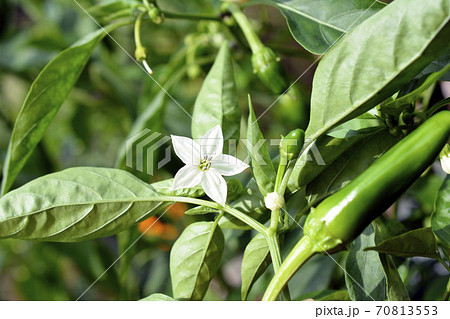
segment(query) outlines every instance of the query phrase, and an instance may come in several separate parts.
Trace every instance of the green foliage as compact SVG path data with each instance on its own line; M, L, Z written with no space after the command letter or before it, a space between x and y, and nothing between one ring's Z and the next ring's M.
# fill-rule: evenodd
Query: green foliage
M346 260L345 269L346 270L345 279L349 294L352 300L374 300L381 301L385 300L386 294L386 282L381 262L377 252L369 251L365 251L365 248L375 244L375 231L373 226L369 225L363 232L350 246L349 252Z
M436 235L443 243L447 248L450 247L450 216L449 212L450 208L450 178L447 177L439 192L436 204L436 209L433 214L431 220L431 226L433 231Z
M379 120L372 116L368 115L354 119L337 127L331 132L318 138L314 142L314 146L303 152L296 162L288 184L289 189L293 192L313 181L319 175L328 167L333 167L333 163L345 152L353 147L357 143L368 138L380 130L382 126Z
M392 238L386 240L373 247L366 247L365 251L375 251L391 255L403 257L411 257L418 256L439 259L441 258L439 253L434 235L431 228L421 228L419 229L413 230Z
M274 167L267 149L264 138L258 125L251 101L250 95L248 98L249 109L249 113L247 131L247 141L248 145L246 145L250 156L252 160L251 164L254 178L260 191L263 196L273 191L276 175Z
M171 297L163 294L157 293L150 295L140 300L141 301L174 301L176 300Z
M408 83L424 68L442 53L448 46L447 40L450 35L450 28L448 24L450 8L446 4L446 0L435 1L431 0L397 0L383 10L381 14L375 15L362 23L342 38L324 57L319 64L315 74L311 102L311 120L305 135L311 138L317 138L333 127L367 111L393 94ZM380 29L384 28L385 32L379 33ZM393 25L392 21L400 22Z
M94 238L109 236L124 230L143 218L151 216L162 210L162 203L157 201L159 194L149 185L144 183L132 175L123 171L115 169L84 167L80 167L66 170L41 177L7 194L0 199L0 220L1 228L0 237L8 237L32 240L67 241L79 241Z
M241 294L242 300L246 300L249 292L251 288L255 282L264 272L270 264L270 260L269 249L268 244L266 240L261 234L257 234L249 243L246 247L244 252L241 269L241 279L242 277Z
M303 46L309 51L315 54L324 54L335 44L340 37L354 27L380 10L385 6L383 2L368 0L359 1L357 0L332 0L322 1L296 0L283 1L281 0L253 0L249 3L261 3L271 5L277 7L285 17L291 32L296 41Z
M86 12L64 2L18 1L0 5L0 163L2 169L0 207L0 299L57 300L98 299L158 301L193 300L291 300L409 300L448 299L448 279L435 264L446 267L450 252L449 183L436 164L427 169L446 138L449 117L447 85L438 83L449 78L449 0L400 0L383 2L368 0L251 0L225 4L219 0L100 1L88 0L78 3ZM192 187L173 190L174 178L182 164L167 143L157 148L157 142L172 134L198 139L217 124L223 129L225 153L251 160L251 168L232 178L233 163L215 170L225 177L228 202L223 206L207 198L201 182ZM388 188L365 187L364 199L376 198L380 205L397 202L361 232L384 209L354 216L366 203L360 200L344 219L314 221L315 216L340 210L330 198L374 165L380 169L367 180L367 185L415 170L420 156L401 157L410 151L432 155L414 177ZM289 131L306 133L306 140L285 166L277 144ZM412 134L417 141L395 154L394 162L377 161L382 155ZM274 190L285 205L272 211L265 207L264 197ZM441 125L422 130L430 117L438 111ZM146 58L130 61L129 52L145 48ZM152 132L158 135L142 149L136 146ZM208 187L226 190L218 176ZM395 189L399 185L410 186L403 195ZM315 54L324 54L316 70L312 67L317 61ZM148 165L147 172L137 165L141 162ZM148 64L154 73L142 72ZM159 166L170 154L170 163ZM267 4L280 14L265 10ZM349 251L331 255L346 247ZM103 27L92 23L90 15ZM288 28L279 28L286 20Z
M228 142L231 138L235 142L239 140L240 126L240 111L237 99L237 91L234 79L234 74L232 62L227 41L222 45L214 63L204 82L195 102L192 118L192 138L200 138L211 128L219 124L223 130L224 144L225 154L228 149Z
M62 52L46 66L34 82L29 92L16 121L9 146L7 155L5 160L1 190L1 194L5 194L9 190L18 174L54 119L56 114L77 80L82 70L93 51L106 34L104 30L99 30L88 35ZM120 26L120 24L116 24L105 28L109 32Z
M391 147L397 141L387 131L382 130L373 134L369 134L363 139L355 144L335 160L333 165L328 166L313 182L309 183L306 189L307 200L312 203L316 203L336 192L347 185L352 180L360 174L371 165L374 161Z
M216 223L210 222L199 222L189 225L177 240L171 251L170 264L173 291L175 299L188 300L202 300L208 288L211 281L218 271L224 248L224 236L221 229Z

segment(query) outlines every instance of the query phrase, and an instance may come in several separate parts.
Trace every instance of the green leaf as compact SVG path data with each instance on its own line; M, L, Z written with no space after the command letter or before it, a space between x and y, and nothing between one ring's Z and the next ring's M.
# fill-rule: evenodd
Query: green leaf
M225 154L228 149L228 143L231 138L236 144L239 139L240 127L240 119L241 115L238 103L238 98L234 75L233 66L230 53L228 46L228 42L224 42L221 47L214 63L211 69L206 77L195 102L192 118L193 118L191 126L192 136L194 139L202 137L208 130L217 125L221 126L225 143L224 144Z
M432 229L435 234L442 242L447 248L450 248L450 178L448 174L439 192L438 197L436 203L436 209L433 214L431 218L431 225Z
M368 136L357 143L347 151L340 156L319 175L314 181L307 185L306 192L307 198L310 203L316 203L336 192L345 186L365 170L378 158L392 146L397 140L384 130Z
M237 199L231 202L230 206L242 212L256 220L261 223L265 223L269 219L270 215L269 210L266 209L263 198L258 190L255 182L251 180L244 191L242 195ZM248 230L252 228L235 217L226 213L223 217L219 222L219 225L224 229L231 229Z
M41 72L33 83L17 118L15 123L3 169L3 177L0 194L4 195L11 187L17 176L36 146L44 135L47 129L55 117L59 109L75 84L80 74L95 48L107 33L123 25L118 23L105 27L105 30L98 30L86 36L56 56Z
M164 203L157 201L160 196L151 186L141 181L129 173L117 169L86 167L78 167L43 176L30 182L0 198L0 237L33 240L59 241L64 242L87 240L93 238L104 237L119 233L144 218L149 217L162 210Z
M413 103L433 84L437 81L450 70L450 64L449 64L441 70L424 77L421 81L420 85L415 89L411 92L395 100L380 106L380 111L390 115L399 115L403 111L402 107Z
M276 177L276 173L271 159L262 133L260 130L253 108L250 96L248 96L249 111L247 135L247 148L252 161L251 162L253 175L260 190L263 196L273 191Z
M384 254L379 254L379 257L382 264L386 279L386 292L387 300L392 301L410 301L409 295L392 257ZM404 226L395 219L387 219L381 216L375 220L375 235L377 244L382 241L390 238L404 232Z
M324 0L320 1L302 0L254 0L249 3L259 3L272 5L278 8L282 13L286 19L290 30L296 41L309 51L315 54L324 54L344 34L351 29L383 8L385 4L379 1L367 0Z
M241 289L241 296L243 301L245 301L252 286L256 281L264 272L270 264L271 262L268 244L266 239L260 234L257 234L249 243L245 249L242 262L241 271L242 284Z
M415 77L418 78L439 71L445 67L450 63L450 48L439 57L432 62L423 70ZM450 81L450 72L448 72L440 78L443 81Z
M155 293L153 294L148 296L142 299L139 300L141 301L175 301L177 300L169 296L159 293Z
M315 139L337 125L355 117L369 110L393 94L407 84L423 69L449 47L450 29L449 21L450 17L450 8L446 0L396 0L381 11L363 22L350 32L343 36L339 42L323 57L317 69L314 77L311 104L311 120L306 133L307 138Z
M107 21L115 17L118 13L122 13L126 12L131 16L134 8L142 4L137 1L127 0L120 1L104 2L90 7L87 11L95 20L99 21ZM120 14L121 18L124 15Z
M377 252L369 251L364 251L364 248L375 244L375 235L374 228L371 223L358 238L351 243L349 252L346 260L345 267L346 272L345 277L346 285L350 296L353 301L370 300L383 301L386 297L386 283L382 265Z
M314 143L312 147L305 152L296 160L295 165L288 182L288 188L291 192L295 192L301 187L311 182L340 156L359 141L379 131L382 127L380 121L370 114L365 114L361 116L337 127L331 132L318 138Z
M409 295L401 278L399 274L396 266L391 256L382 254L379 254L380 260L382 264L386 279L386 295L388 301L410 301Z
M158 93L150 103L142 114L135 121L119 150L115 166L129 171L135 174L139 172L137 164L137 159L141 160L147 170L157 168L157 161L150 161L148 151L159 142L160 143L165 142L160 137L163 125L167 99L167 86L165 90L158 91ZM133 154L132 161L126 165L126 157L128 155ZM158 148L156 146L152 153L152 159L157 157ZM137 145L144 140L145 142L145 147L137 149Z
M215 209L209 207L201 206L197 206L186 211L185 214L193 216L194 215L202 215L210 213L217 213L218 211L219 210Z
M172 190L173 181L173 177L172 179L168 179L153 183L152 186L157 192L163 195L170 196L196 197L200 197L204 195L205 193L203 189L200 185L190 188L186 188L174 190Z
M296 298L295 299L295 300L300 301L307 299L312 299L318 301L351 301L351 300L347 291L348 290L322 290L320 291L316 291L309 293L304 294Z
M418 256L438 259L442 258L439 253L434 235L431 228L420 228L386 240L375 246L367 247L364 249L367 251L376 251L382 253L406 258Z
M170 269L174 298L184 300L202 300L208 288L211 281L216 274L219 268L224 248L224 236L222 231L215 222L198 222L190 225L184 230L173 246L170 255Z

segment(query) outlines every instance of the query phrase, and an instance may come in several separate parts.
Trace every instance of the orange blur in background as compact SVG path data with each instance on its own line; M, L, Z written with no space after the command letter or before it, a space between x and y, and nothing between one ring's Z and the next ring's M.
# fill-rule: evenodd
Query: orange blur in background
M165 223L157 216L152 216L147 219L143 221L138 224L138 231L150 237L157 237L163 240L171 241L176 239L179 235L179 232L175 226L169 223ZM178 202L171 205L167 210L166 215L175 222L183 218L185 212L188 208L187 204Z

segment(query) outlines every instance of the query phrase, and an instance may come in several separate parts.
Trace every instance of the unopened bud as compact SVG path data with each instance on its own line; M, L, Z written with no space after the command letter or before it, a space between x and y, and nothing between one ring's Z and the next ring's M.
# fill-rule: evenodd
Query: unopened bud
M446 144L442 150L440 154L440 160L442 169L448 174L450 174L450 145L448 144Z
M285 158L289 161L297 157L302 149L305 137L304 131L300 129L296 129L288 133L281 141L280 144L280 156Z
M253 53L251 60L253 68L254 73L256 73L262 82L275 94L279 94L283 93L287 89L289 85L285 77L284 70L280 62L280 58L276 55L274 51L266 46L261 46L258 51Z
M271 192L273 193L268 193L264 199L266 208L267 208L270 210L275 210L280 209L284 206L285 202L284 197L282 196L277 192Z

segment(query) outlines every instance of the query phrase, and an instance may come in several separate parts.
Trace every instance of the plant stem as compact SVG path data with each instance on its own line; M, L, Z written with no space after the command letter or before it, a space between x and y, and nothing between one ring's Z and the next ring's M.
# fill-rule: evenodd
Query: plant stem
M140 48L143 47L141 39L140 30L143 18L146 13L147 12L141 12L138 16L135 23L134 31L134 35L136 48Z
M450 297L450 278L447 284L446 291L446 292L444 296L444 300L443 298L444 301L449 301Z
M267 240L274 270L275 273L277 273L282 263L281 257L280 246L277 233L273 233L271 234L269 233ZM286 300L286 301L290 300L290 294L287 286L282 292L282 300Z
M284 195L286 190L289 179L294 167L294 165L288 165L288 166L284 174L282 181L280 185L279 192L282 195ZM295 163L295 158L294 161Z
M222 21L221 17L215 16L210 16L198 14L186 14L163 11L161 11L164 15L166 18L173 19L195 20L207 20L220 22Z
M284 262L276 272L269 285L263 297L262 301L275 301L280 293L281 293L284 287L295 272L299 268L310 258L317 252L314 244L308 236L303 236L301 240L297 244L291 251L291 252Z
M260 233L267 238L267 232L265 227L260 223L238 210L228 205L223 206L217 203L205 200L194 198L178 196L158 196L158 197L142 199L142 201L150 201L173 202L183 202L213 208L218 210L222 210L237 218Z
M260 39L257 35L247 18L238 6L234 4L228 4L228 8L231 13L244 34L245 37L253 53L257 52L263 45Z

